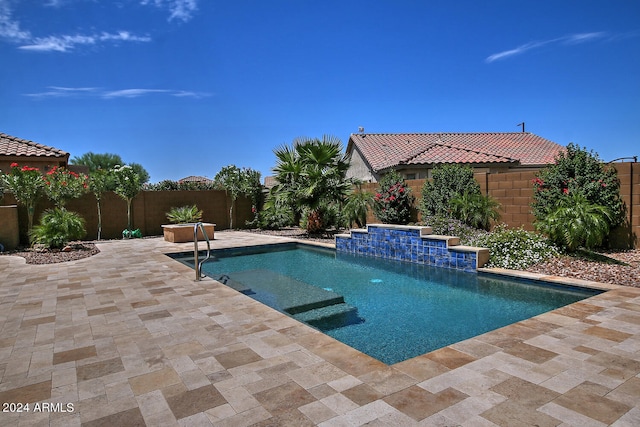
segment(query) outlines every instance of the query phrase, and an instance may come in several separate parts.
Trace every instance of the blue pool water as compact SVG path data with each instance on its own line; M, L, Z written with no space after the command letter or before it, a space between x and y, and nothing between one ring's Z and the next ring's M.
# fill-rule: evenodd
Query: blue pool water
M252 248L248 252L267 251L260 253L247 253L243 251L215 251L216 261L206 263L202 268L205 274L235 286L239 290L260 301L304 321L311 319L310 324L337 339L387 364L393 364L407 359L592 296L599 291L577 288L566 288L498 278L488 275L461 272L448 269L336 253L331 250L311 249L293 245L279 245L279 250ZM316 314L326 311L341 311L340 315L318 320ZM313 308L328 300L331 307ZM336 294L343 297L344 303L335 300Z

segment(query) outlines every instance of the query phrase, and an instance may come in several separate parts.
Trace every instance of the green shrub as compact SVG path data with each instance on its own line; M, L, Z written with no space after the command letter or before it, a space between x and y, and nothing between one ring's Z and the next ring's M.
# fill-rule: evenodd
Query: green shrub
M181 182L170 180L164 180L154 184L146 184L144 187L145 190L150 191L171 191L194 190L209 190L214 189L214 184L211 182L187 181Z
M534 201L531 207L536 218L539 222L567 203L565 201L577 192L583 195L586 200L594 205L606 207L611 214L608 227L612 228L623 223L625 218L624 205L620 195L620 184L617 176L617 172L613 166L603 164L596 153L589 151L574 144L569 144L565 152L561 153L556 159L556 163L540 170L533 181L534 189Z
M555 210L540 220L536 221L535 225L538 230L549 236L550 240L572 252L581 247L588 249L598 248L609 233L612 213L607 207L591 203L578 191L560 200L561 205Z
M410 221L411 215L411 209L414 199L409 187L405 183L401 175L392 170L384 175L380 182L378 193L375 194L373 202L373 210L376 217L384 223L391 224L406 224Z
M262 211L258 215L258 227L262 229L273 230L281 229L281 228L293 225L294 221L294 214L293 210L287 207L277 205L273 203L267 203Z
M359 190L348 193L343 210L346 226L349 227L354 223L360 228L365 226L368 209L373 203L373 196L370 192Z
M86 235L84 219L74 212L69 211L63 208L46 209L41 217L39 225L33 227L29 234L32 242L44 245L49 248L60 248L65 246L69 241L80 239Z
M474 246L484 247L490 249L490 258L485 267L495 267L508 269L523 270L532 265L543 261L550 257L557 256L560 254L559 250L543 236L523 229L509 229L502 225L500 225L492 232L479 237L471 243Z
M172 223L178 224L193 223L200 222L202 219L203 211L198 209L196 205L190 205L192 206L172 207L166 214L167 219Z
M498 210L500 206L498 202L488 195L483 195L479 193L473 193L465 192L464 194L456 196L450 200L452 216L472 227L489 231L491 225L491 221L497 221L500 217Z
M486 231L477 229L468 225L457 219L455 219L442 215L433 215L429 216L423 216L421 223L432 228L433 234L460 237L460 243L464 245L472 245L478 238L487 234Z
M474 176L473 169L469 166L464 166L457 164L443 164L434 168L432 174L432 180L425 182L422 189L422 198L419 204L419 208L423 215L449 215L450 207L450 200L465 193L472 194L480 194L480 187Z

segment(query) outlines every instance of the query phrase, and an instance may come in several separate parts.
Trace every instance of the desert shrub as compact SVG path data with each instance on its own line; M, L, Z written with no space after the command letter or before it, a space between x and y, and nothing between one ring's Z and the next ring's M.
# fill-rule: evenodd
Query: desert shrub
M610 211L607 207L591 203L580 192L576 192L560 200L560 206L540 220L536 221L535 225L538 230L549 236L550 240L572 252L581 247L592 249L600 246L609 233L612 220Z
M464 166L457 164L443 164L434 168L432 174L432 180L425 182L422 189L422 198L419 203L419 208L423 215L427 215L440 214L449 215L450 207L450 200L465 193L472 194L480 194L480 188L478 182L474 179L473 169L469 166Z
M49 248L59 248L63 247L70 241L80 239L86 235L84 219L74 212L68 211L63 208L46 209L40 220L40 224L33 227L29 234L32 242L44 245Z
M502 225L494 228L494 231L480 236L471 243L473 246L484 247L490 249L490 257L489 262L484 266L519 270L523 270L532 265L543 261L549 258L560 254L559 250L545 237L536 233L529 232L521 228L517 229L509 229Z
M198 209L196 205L190 205L192 206L172 207L166 214L167 219L172 223L177 224L193 223L200 222L202 219L203 211Z
M489 195L483 195L479 193L472 193L466 192L461 195L456 196L450 200L451 210L452 216L460 220L469 226L485 230L490 230L491 222L499 220L500 216L498 211L499 203Z
M411 213L411 209L414 199L409 187L405 183L401 175L392 169L391 171L384 175L380 182L378 192L375 194L373 202L373 210L376 217L384 223L391 224L406 224L410 221Z
M259 229L276 230L285 227L290 226L294 224L294 214L293 210L287 207L278 205L271 203L267 203L264 208L257 216L257 222Z
M337 203L323 203L315 209L304 208L299 225L301 228L306 229L308 234L317 234L330 229L342 227L346 220L344 215Z
M537 220L543 220L559 208L567 204L566 200L576 193L582 194L587 201L593 205L605 207L610 212L609 227L612 228L623 223L625 218L624 205L620 195L620 185L615 168L610 165L603 164L596 153L589 151L574 144L569 144L565 152L559 154L555 163L540 170L533 181L534 189L534 201L532 205L533 212Z
M451 218L444 215L432 215L430 216L423 216L422 219L421 224L431 227L433 231L433 234L459 237L461 244L470 245L475 242L479 238L487 234L486 231L477 229L468 225L457 219Z
M359 189L357 190L353 190L347 195L345 204L343 209L343 213L345 217L345 224L348 228L354 223L360 228L365 226L368 209L373 203L373 195L369 192Z

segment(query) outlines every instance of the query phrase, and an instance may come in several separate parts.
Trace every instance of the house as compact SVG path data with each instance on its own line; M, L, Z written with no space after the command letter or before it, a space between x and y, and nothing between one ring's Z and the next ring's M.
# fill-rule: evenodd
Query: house
M9 135L0 132L0 171L9 172L12 163L17 163L22 166L38 167L43 173L56 166L68 167L69 158L70 154L59 149Z
M497 173L516 170L536 170L555 161L556 156L564 150L563 146L534 134L527 132L509 132L507 133L419 133L385 134L360 133L350 135L346 154L351 156L351 164L347 174L347 178L356 178L365 182L377 182L387 171L394 169L403 175L405 179L416 179L431 178L431 169L440 164L453 163L464 164L473 167L475 172Z
M196 183L209 184L213 184L214 181L206 177L202 176L188 176L177 181L181 184L186 183Z

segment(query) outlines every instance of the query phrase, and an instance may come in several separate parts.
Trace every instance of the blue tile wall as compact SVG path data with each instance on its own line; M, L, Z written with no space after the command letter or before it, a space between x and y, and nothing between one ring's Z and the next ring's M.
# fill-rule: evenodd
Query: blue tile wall
M351 236L336 236L336 251L352 254L424 264L473 272L476 272L476 252L456 251L454 246L448 248L445 240L431 238L427 235L421 237L419 228L397 228L397 226L389 228L377 225L369 225L366 230L352 230Z

